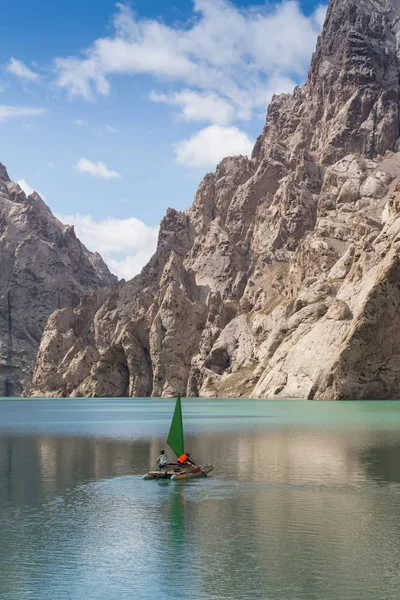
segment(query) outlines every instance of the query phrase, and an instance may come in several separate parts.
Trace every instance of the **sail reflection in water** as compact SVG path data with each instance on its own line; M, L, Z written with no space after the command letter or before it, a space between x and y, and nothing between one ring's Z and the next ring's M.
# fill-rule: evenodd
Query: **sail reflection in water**
M400 553L400 403L325 404L294 402L186 401L187 442L195 457L210 459L216 465L215 476L179 484L142 481L141 476L154 462L169 423L174 401L125 401L115 403L100 401L71 401L68 406L55 403L0 403L0 597L9 600L68 598L72 600L111 599L234 599L313 600L398 598L398 565Z

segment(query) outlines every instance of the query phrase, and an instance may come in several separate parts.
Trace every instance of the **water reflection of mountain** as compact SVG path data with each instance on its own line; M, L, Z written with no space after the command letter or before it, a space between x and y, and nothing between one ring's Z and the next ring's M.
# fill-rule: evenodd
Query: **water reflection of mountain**
M358 484L366 480L400 482L400 446L387 443L386 437L380 445L375 433L347 431L314 431L272 428L265 431L246 432L242 434L229 432L187 437L187 448L200 463L211 462L215 465L214 475L243 482L254 482L279 485L332 485ZM0 439L0 502L11 497L18 503L42 503L61 491L77 484L112 477L133 474L143 474L154 464L163 442L159 439L151 442L142 440L113 440L79 437L14 436L2 435Z
M162 442L157 440L114 441L107 439L40 436L0 436L0 523L2 538L0 557L0 597L8 598L18 588L21 599L34 589L38 598L64 597L67 588L73 599L84 596L85 585L99 585L110 597L122 582L126 589L140 593L145 581L154 598L213 598L218 591L218 598L275 598L317 600L324 598L395 598L391 581L397 581L393 557L399 556L400 527L398 523L400 496L384 491L375 481L398 481L400 445L383 432L304 429L270 427L264 431L224 432L187 437L187 448L196 459L215 463L215 477L184 484L144 481L140 477L154 463ZM177 594L176 577L181 581L182 591ZM386 564L383 579L380 565Z
M144 442L131 443L90 438L15 436L0 436L0 504L10 498L16 505L31 504L40 504L49 500L77 484L90 481L137 472L137 465L148 461L149 451L149 444Z
M367 477L377 482L386 483L400 483L400 444L396 443L390 444L387 439L387 444L372 445L360 452L358 458L366 473Z

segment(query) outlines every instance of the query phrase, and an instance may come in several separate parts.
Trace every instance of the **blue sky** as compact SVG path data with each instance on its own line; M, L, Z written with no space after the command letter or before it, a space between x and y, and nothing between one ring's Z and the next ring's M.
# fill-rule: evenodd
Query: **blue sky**
M272 93L286 92L304 81L326 8L323 3L308 0L271 3L219 0L136 0L127 4L108 0L70 0L64 3L42 0L39 4L28 0L18 0L4 6L0 26L0 161L6 164L11 177L27 189L37 189L55 213L74 225L78 234L89 249L100 251L113 271L125 279L137 273L154 250L159 223L169 205L181 211L190 205L200 180L225 155L249 152L264 123L266 109Z

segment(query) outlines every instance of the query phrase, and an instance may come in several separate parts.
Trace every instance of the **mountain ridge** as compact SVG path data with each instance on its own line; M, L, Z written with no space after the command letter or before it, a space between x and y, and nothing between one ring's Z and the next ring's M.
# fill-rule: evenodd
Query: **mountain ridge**
M64 225L55 217L36 191L27 196L18 184L10 180L5 166L0 163L0 253L1 259L0 286L0 396L19 395L24 387L29 383L42 333L48 318L55 309L67 306L75 307L83 295L99 287L115 285L116 281L99 255L90 253L76 237L73 227Z
M140 275L131 281L121 283L103 299L93 295L83 299L78 308L58 311L52 315L42 337L32 385L25 393L34 395L111 396L169 396L178 390L189 395L220 396L343 398L394 397L399 386L400 358L397 353L397 331L390 328L393 343L374 350L373 344L383 336L376 314L396 314L398 254L397 246L400 164L398 152L400 84L399 49L400 29L399 2L392 0L331 0L323 30L317 44L306 85L290 94L275 95L269 106L265 126L250 157L227 157L201 182L191 207L181 213L169 208L161 226L156 253ZM383 290L390 289L394 299L389 307Z

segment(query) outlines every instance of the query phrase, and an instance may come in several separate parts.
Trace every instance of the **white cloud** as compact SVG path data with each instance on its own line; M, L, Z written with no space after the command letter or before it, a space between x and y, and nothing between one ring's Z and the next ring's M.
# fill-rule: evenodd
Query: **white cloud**
M109 133L117 133L119 130L115 127L106 124L102 124L95 127L95 130L100 131L105 131ZM82 127L86 127L88 126L88 122L82 119L76 119L73 121L77 126Z
M106 131L110 133L117 133L119 130L115 127L108 125L103 125L102 128Z
M98 39L80 57L56 58L59 86L68 90L69 95L92 99L95 94L107 95L110 91L110 76L126 74L148 74L160 81L168 81L185 88L175 94L161 94L153 96L153 100L168 102L182 108L186 120L208 120L219 125L230 123L232 118L247 119L255 112L265 111L271 92L280 92L279 87L272 90L273 82L290 80L293 84L298 83L305 77L326 8L320 5L311 16L304 15L297 0L239 8L227 0L193 0L195 15L188 23L168 25L156 20L135 17L126 5L118 4L119 11L114 20L114 32L112 36ZM216 110L213 118L213 106Z
M133 277L138 274L149 261L155 251L156 245L154 245L154 248L145 250L139 250L136 254L127 256L121 260L116 260L110 257L105 259L110 271L120 279L130 280Z
M33 82L39 80L39 74L33 71L28 67L21 61L12 57L6 68L7 71L15 75L24 81L28 81Z
M85 158L81 158L76 165L76 169L80 172L88 173L96 177L99 177L107 179L116 178L120 178L121 176L118 172L113 170L109 170L103 162L99 161L95 163Z
M221 125L226 125L232 122L235 111L234 106L213 92L205 92L199 93L187 89L171 94L159 94L153 91L150 95L150 99L154 102L161 102L182 108L182 115L185 121L207 121Z
M64 215L58 214L57 217L61 222L74 225L77 236L89 250L99 252L107 263L112 272L121 278L129 279L139 272L147 263L155 251L158 237L158 227L149 227L139 219L133 218L124 219L108 218L96 221L91 215Z
M314 19L317 24L321 30L322 30L325 20L327 8L325 5L319 5L315 10L314 15Z
M218 162L227 156L239 155L240 154L250 156L254 145L247 135L236 127L222 127L218 125L212 125L198 132L188 139L182 141L177 144L175 150L178 163L194 167L209 167L214 168Z
M6 121L13 118L21 118L39 116L43 115L45 113L45 109L41 108L35 108L19 106L0 105L0 121Z
M17 180L16 182L21 188L24 192L26 196L27 196L31 195L35 190L44 201L45 199L44 195L37 190L34 189L24 178Z
M34 192L34 188L24 179L20 179L15 182L19 185L26 195L27 196L28 196Z

